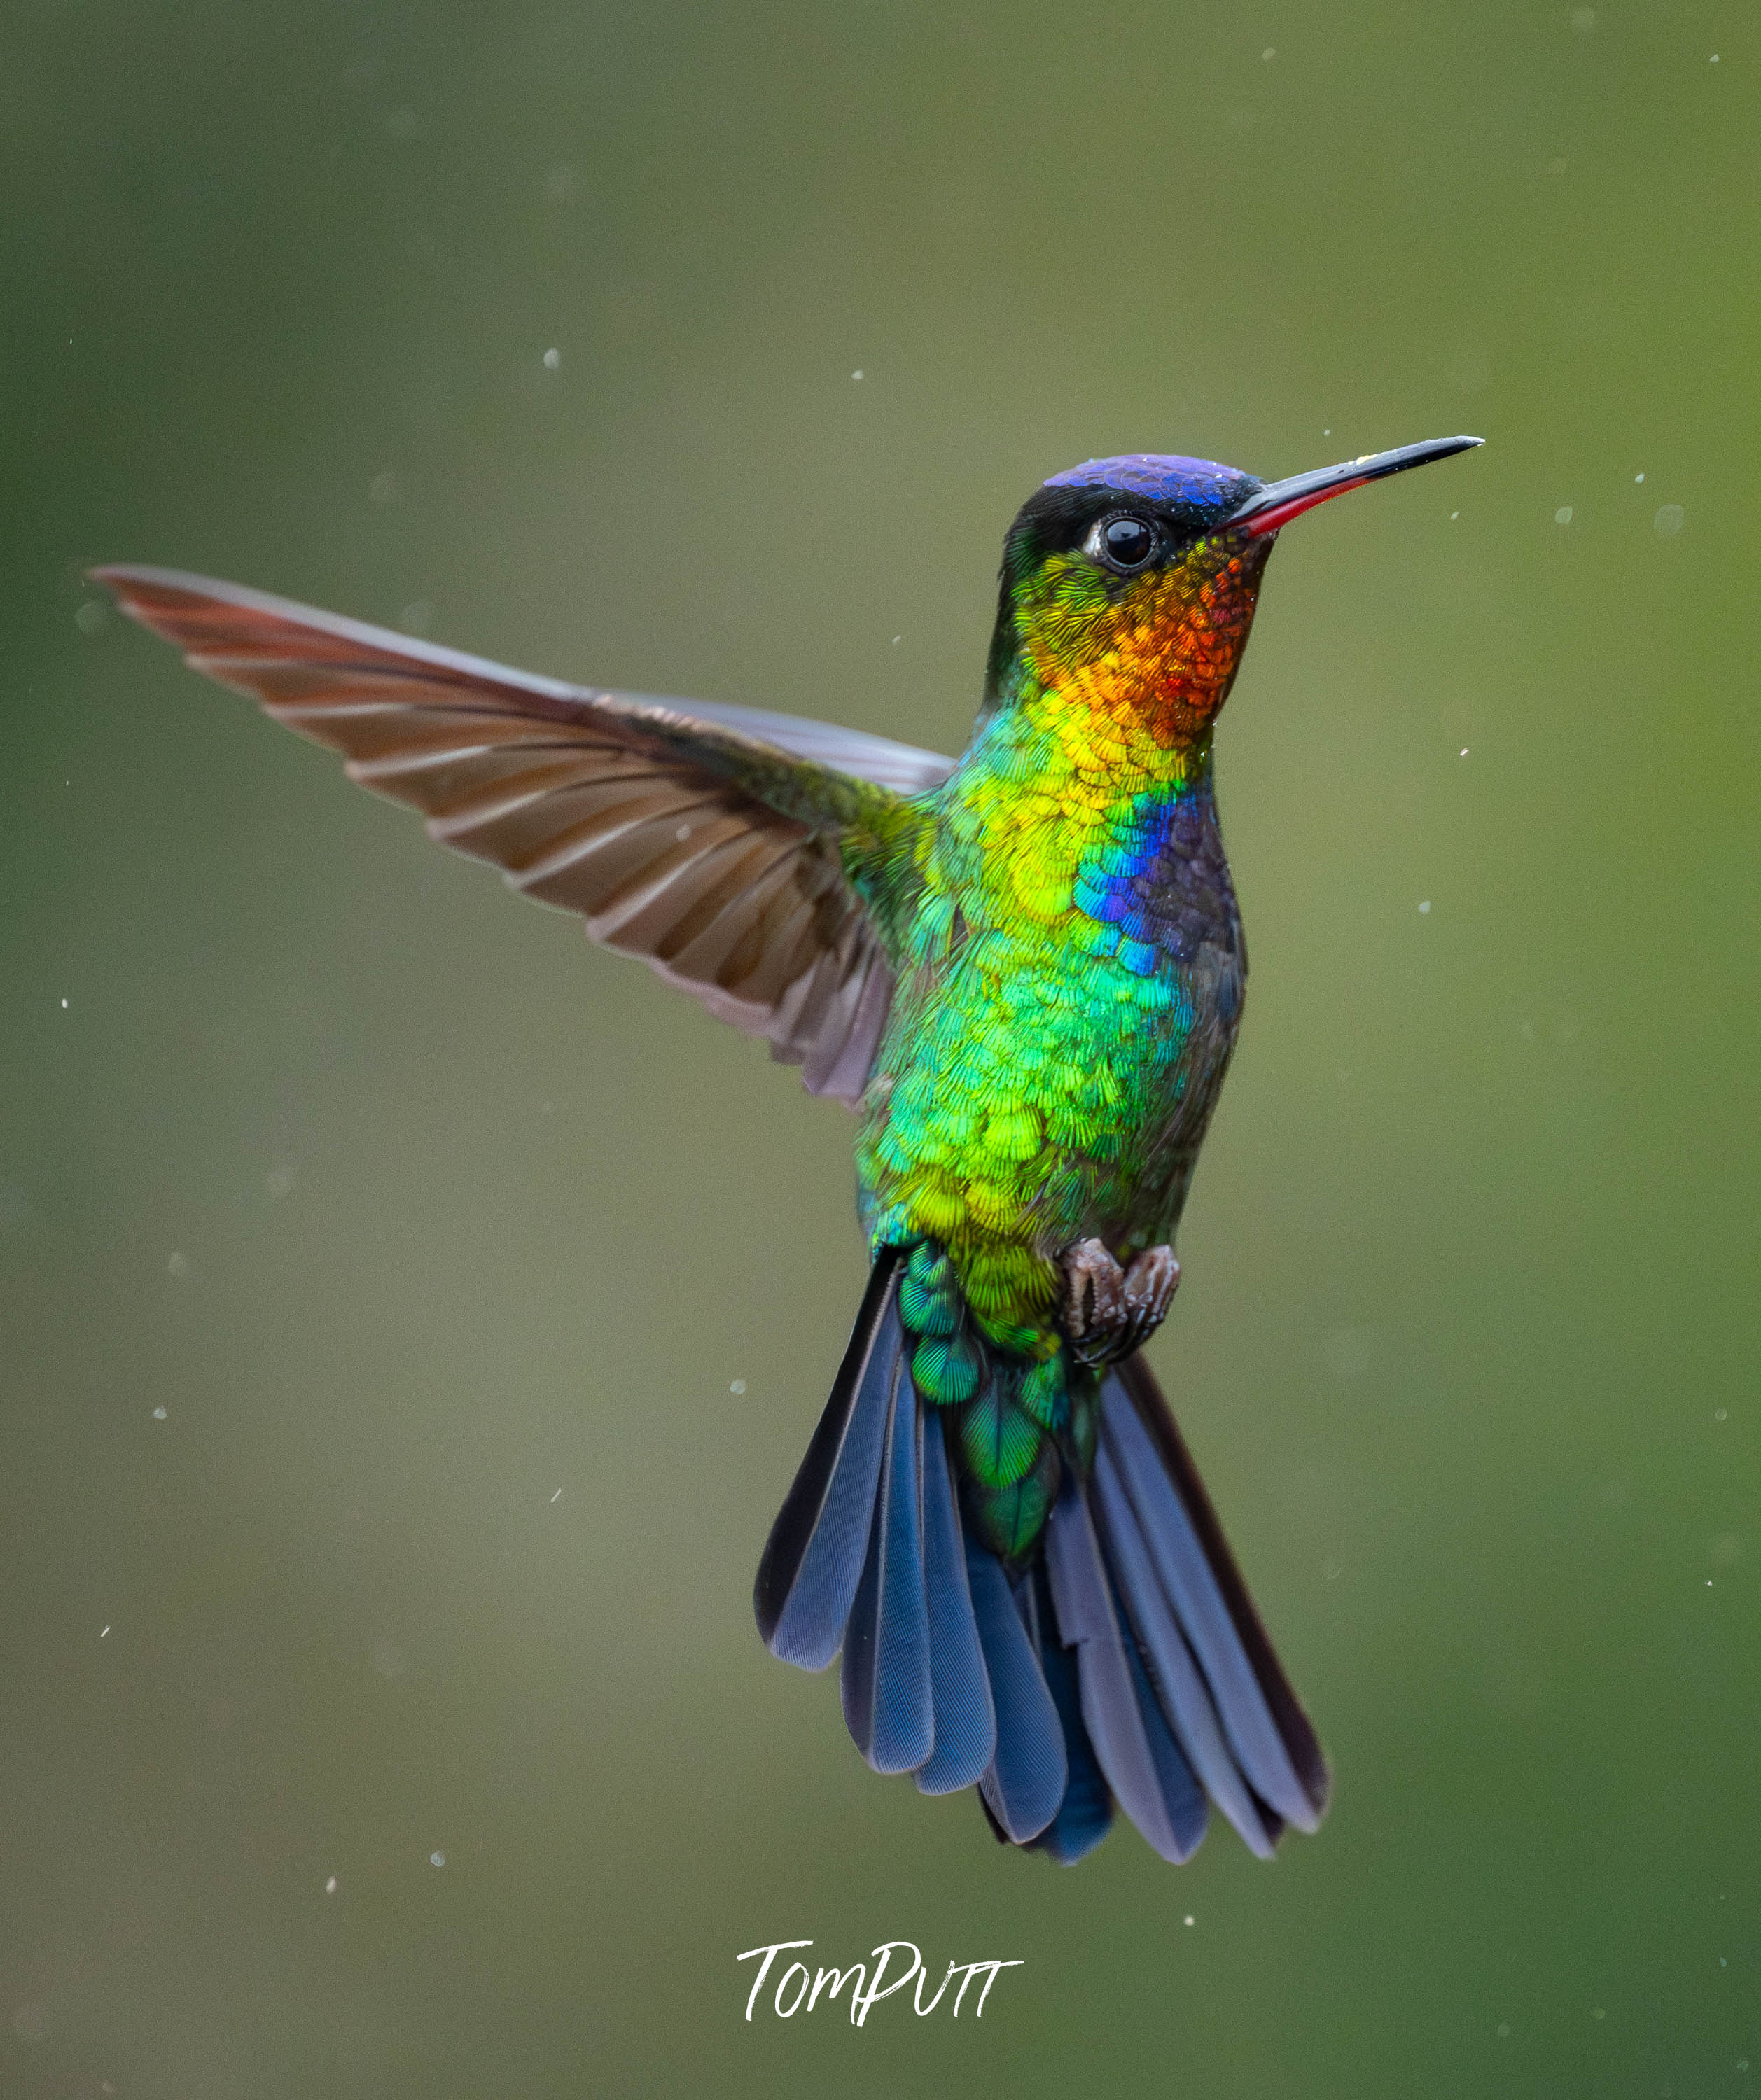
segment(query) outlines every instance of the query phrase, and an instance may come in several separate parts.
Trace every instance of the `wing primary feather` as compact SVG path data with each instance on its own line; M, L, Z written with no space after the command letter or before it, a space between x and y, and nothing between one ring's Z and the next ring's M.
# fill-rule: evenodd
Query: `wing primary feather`
M809 1088L854 1104L861 1098L888 1008L892 973L880 933L846 871L845 851L929 821L909 804L947 778L952 761L881 738L743 707L677 702L545 678L222 581L166 570L115 566L95 571L130 615L182 648L192 666L256 699L271 718L338 752L361 786L421 811L435 841L502 867L514 887L535 901L580 914L595 940L641 960L744 1033L766 1037L782 1061L801 1064Z
M753 1600L759 1630L770 1651L781 1659L814 1671L828 1666L841 1645L865 1558L880 1465L893 1373L902 1348L895 1300L901 1254L885 1247L876 1260L858 1321L825 1410L770 1535L756 1579Z
M929 1615L934 1730L933 1754L916 1771L916 1785L925 1794L950 1793L979 1781L996 1755L996 1719L969 1587L958 1503L947 1461L941 1412L920 1404L925 1582Z

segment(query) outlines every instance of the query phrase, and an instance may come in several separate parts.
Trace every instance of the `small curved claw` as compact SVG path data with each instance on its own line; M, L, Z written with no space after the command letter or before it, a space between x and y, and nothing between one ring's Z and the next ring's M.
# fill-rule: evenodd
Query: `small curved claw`
M1090 1365L1121 1360L1144 1345L1165 1318L1179 1282L1181 1268L1171 1247L1163 1245L1141 1251L1125 1271L1101 1240L1092 1238L1074 1243L1061 1258L1066 1283L1066 1325L1077 1359Z

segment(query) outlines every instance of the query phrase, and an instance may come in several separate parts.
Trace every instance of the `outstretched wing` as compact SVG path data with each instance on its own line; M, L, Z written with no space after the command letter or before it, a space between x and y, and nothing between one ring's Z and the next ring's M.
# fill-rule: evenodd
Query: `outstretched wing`
M436 841L497 865L521 893L581 915L594 941L641 959L745 1033L769 1039L775 1058L801 1064L807 1088L854 1103L861 1096L887 1012L893 975L876 929L845 876L845 845L873 851L917 820L903 799L940 783L952 761L833 726L747 708L601 691L527 674L222 581L155 567L108 567L95 571L131 616L180 647L192 667L260 701L272 718L343 753L352 780L421 811Z

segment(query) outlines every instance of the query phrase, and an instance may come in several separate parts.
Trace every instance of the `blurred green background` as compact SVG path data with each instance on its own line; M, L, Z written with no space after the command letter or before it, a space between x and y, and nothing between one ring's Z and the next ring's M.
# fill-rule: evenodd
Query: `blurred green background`
M0 601L7 643L0 813L0 2093L148 2100L660 2094L1715 2095L1761 2084L1761 1854L1756 1019L1761 25L1728 5L733 7L12 0L0 29ZM756 1556L820 1406L862 1284L844 1114L560 916L532 911L100 606L80 571L103 558L204 568L556 674L817 713L954 749L976 702L1002 529L1042 476L1115 449L1192 450L1273 475L1461 428L1486 449L1323 511L1287 534L1220 744L1220 789L1255 961L1246 1035L1181 1238L1188 1282L1154 1353L1337 1772L1331 1820L1264 1868L1222 1829L1179 1871L1123 1829L1075 1872L1001 1851L973 1806L873 1780L843 1736L835 1689L766 1657L748 1605ZM742 2018L753 1944L797 1937L845 1962L898 1936L946 1961L1013 1957L983 2017Z

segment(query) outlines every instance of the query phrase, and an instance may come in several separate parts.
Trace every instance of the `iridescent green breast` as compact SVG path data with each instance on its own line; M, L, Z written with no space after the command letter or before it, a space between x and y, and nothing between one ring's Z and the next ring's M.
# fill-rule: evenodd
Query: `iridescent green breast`
M857 1159L871 1230L882 1242L931 1237L949 1250L972 1309L993 1341L1032 1354L1050 1345L1060 1251L1092 1234L1123 1255L1170 1238L1234 1032L1242 975L1238 921L1216 830L1207 750L1165 748L1142 731L1048 704L995 718L938 796L913 915L902 932L898 989L867 1102Z

